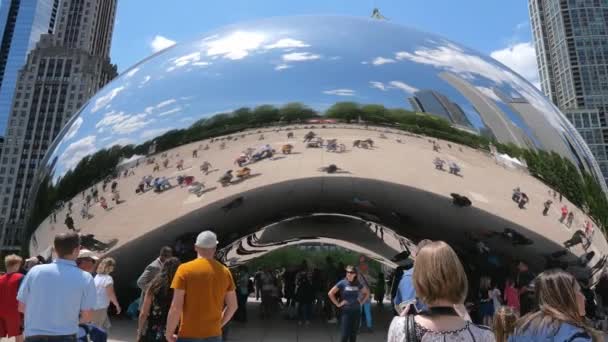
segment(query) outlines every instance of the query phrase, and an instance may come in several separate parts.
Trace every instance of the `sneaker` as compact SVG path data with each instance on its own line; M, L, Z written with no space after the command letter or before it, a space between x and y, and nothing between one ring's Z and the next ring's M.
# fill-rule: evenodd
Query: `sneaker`
M338 322L337 318L332 318L328 320L327 323L332 324L336 324Z

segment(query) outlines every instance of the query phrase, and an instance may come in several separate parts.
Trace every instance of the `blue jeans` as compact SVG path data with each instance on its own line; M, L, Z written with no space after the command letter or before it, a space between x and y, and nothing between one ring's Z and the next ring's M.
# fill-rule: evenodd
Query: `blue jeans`
M366 324L367 328L371 329L372 327L372 321L371 304L371 300L367 300L361 307L361 312L365 317Z
M353 308L343 308L341 314L341 318L340 322L341 328L341 342L356 342L357 334L359 328L361 312L359 307L357 306Z
M299 320L302 321L309 321L311 320L312 312L312 303L299 303L298 306L298 312Z
M198 338L179 338L178 337L177 342L222 342L222 337L220 336L214 336L216 337Z

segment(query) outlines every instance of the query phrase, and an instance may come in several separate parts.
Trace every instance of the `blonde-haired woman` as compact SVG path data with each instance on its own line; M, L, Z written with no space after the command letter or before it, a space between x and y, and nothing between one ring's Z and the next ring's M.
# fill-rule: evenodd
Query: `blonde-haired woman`
M117 300L113 285L113 279L110 274L114 271L116 264L114 259L108 257L101 260L97 268L97 273L94 279L94 281L96 288L96 305L93 312L92 319L92 323L98 327L108 330L111 326L108 314L108 308L111 302L114 306L117 314L120 314L121 308Z
M404 317L395 317L390 325L387 342L441 341L478 342L495 342L494 333L487 328L476 325L462 318L462 313L458 313L454 308L463 305L468 289L468 281L463 267L457 255L449 245L441 241L435 241L424 246L417 254L414 266L413 282L417 297L421 299L426 305L427 309L415 315L408 315Z
M585 320L585 298L577 281L572 275L561 270L549 270L540 274L534 281L534 286L539 307L538 311L526 315L519 319L516 324L515 332L509 340L511 342L558 341L584 342L605 340L598 333L588 326Z

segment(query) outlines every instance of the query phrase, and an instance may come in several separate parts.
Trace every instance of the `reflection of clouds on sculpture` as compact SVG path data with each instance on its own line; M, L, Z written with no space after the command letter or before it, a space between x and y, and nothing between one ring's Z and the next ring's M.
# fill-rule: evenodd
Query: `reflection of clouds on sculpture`
M118 86L108 91L106 90L101 90L103 91L101 92L106 91L106 94L97 98L93 107L91 110L92 114L107 106L111 103L113 99L125 89L125 86Z
M76 118L66 134L66 136L65 140L69 140L73 138L78 132L84 121L82 117L80 116Z
M380 65L392 63L395 63L396 61L394 59L381 57L376 57L372 62L372 64L377 66Z
M276 70L278 71L288 69L292 67L291 65L284 64L280 64L276 66L275 69Z
M115 132L122 134L126 134L134 132L154 122L154 119L147 119L148 114L144 113L138 113L140 114L131 115L127 118L113 125L112 128Z
M382 82L376 81L370 81L369 83L371 88L374 88L383 91L387 91L393 89L397 89L402 91L408 94L412 94L418 91L418 89L402 81L391 81L386 84Z
M260 33L254 32L236 31L224 37L209 41L205 43L207 50L207 56L214 57L221 57L232 60L237 60L245 58L252 52L261 46L265 39L264 35Z
M481 86L477 86L476 88L486 96L497 102L503 102L496 94L493 89L491 89L487 87Z
M143 139L151 139L161 135L166 132L171 130L175 128L172 127L163 127L165 128L161 128L145 130L140 134L140 138Z
M354 96L356 92L354 90L350 89L346 89L342 88L344 89L336 89L323 91L323 93L328 95L343 96Z
M298 48L309 47L310 45L300 40L298 40L290 38L285 38L279 40L272 44L266 45L265 48L268 49L281 49Z
M295 52L293 53L289 53L282 56L283 61L290 62L300 62L314 60L320 59L321 57L320 55L311 53L309 52Z
M140 69L139 67L135 67L125 73L125 78L130 78L134 76Z
M61 155L59 159L60 164L64 166L66 172L76 166L80 160L89 155L93 153L97 150L95 144L96 140L96 136L89 135L70 144Z

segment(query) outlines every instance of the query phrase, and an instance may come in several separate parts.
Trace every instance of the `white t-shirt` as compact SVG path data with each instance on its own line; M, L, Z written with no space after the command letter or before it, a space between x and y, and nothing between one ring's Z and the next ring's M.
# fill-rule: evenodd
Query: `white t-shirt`
M491 290L490 290L489 294L493 301L494 306L494 310L496 311L502 306L500 300L501 296L501 292L499 289L495 288Z
M109 308L110 300L107 294L107 287L113 284L113 278L109 275L97 274L94 279L94 284L95 282L97 296L95 310L104 309Z

